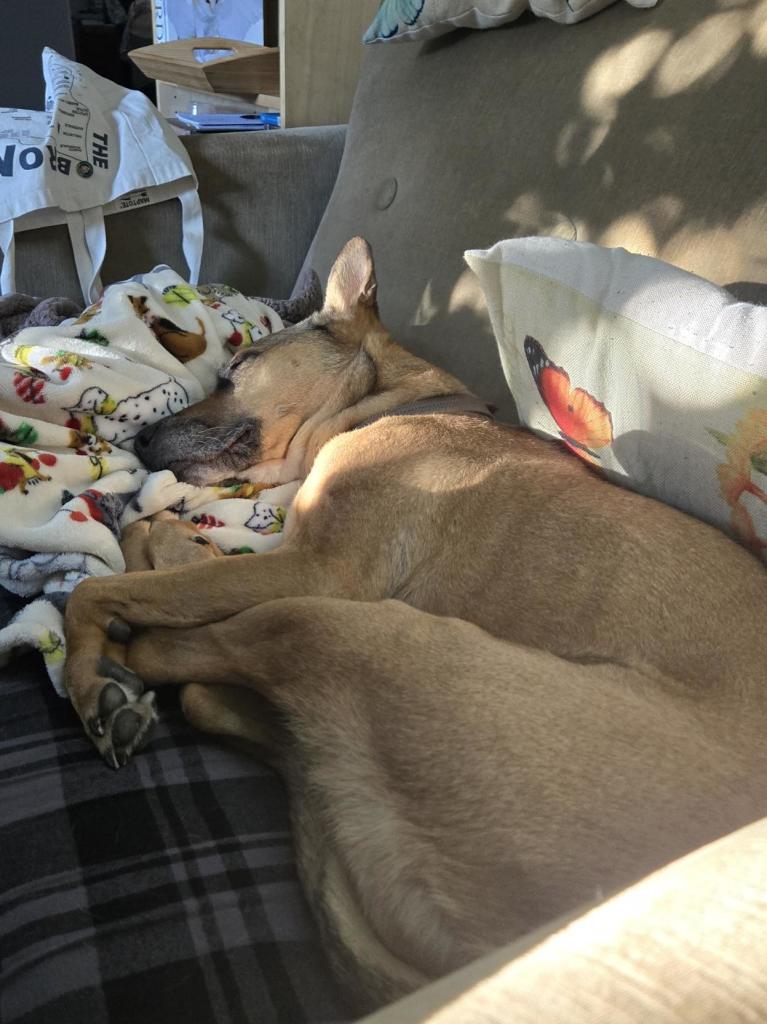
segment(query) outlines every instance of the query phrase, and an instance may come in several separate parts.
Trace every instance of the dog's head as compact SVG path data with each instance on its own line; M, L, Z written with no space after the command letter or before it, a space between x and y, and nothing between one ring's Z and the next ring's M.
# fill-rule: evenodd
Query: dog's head
M171 469L179 479L201 486L234 478L269 483L300 477L323 440L346 428L337 417L369 394L376 386L376 365L369 350L388 341L377 315L375 275L370 247L362 238L354 238L345 246L331 270L323 309L298 325L283 330L239 353L221 371L218 389L205 400L141 430L135 440L135 451L150 469Z

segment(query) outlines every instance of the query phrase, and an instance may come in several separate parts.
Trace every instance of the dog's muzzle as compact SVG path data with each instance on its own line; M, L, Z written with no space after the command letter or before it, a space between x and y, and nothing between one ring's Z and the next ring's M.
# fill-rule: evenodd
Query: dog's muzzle
M179 479L197 483L199 477L204 476L207 482L215 477L222 479L256 463L259 457L261 428L260 420L250 419L224 426L211 426L198 419L183 416L175 417L171 416L143 428L134 438L134 452L149 470L171 469Z

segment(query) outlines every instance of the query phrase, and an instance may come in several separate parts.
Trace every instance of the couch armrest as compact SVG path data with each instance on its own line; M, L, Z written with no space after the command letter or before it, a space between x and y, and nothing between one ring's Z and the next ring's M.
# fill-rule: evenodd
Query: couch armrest
M215 134L183 137L198 175L205 227L205 238L201 282L225 282L247 293L283 298L289 296L332 190L343 150L346 127L334 126L263 132ZM174 200L107 217L107 255L101 276L105 285L166 262L185 277L186 267L181 248L180 204ZM79 300L81 296L66 227L60 226L19 233L17 240L16 289L39 296L64 295Z
M767 963L764 956L767 928L767 819L763 819L699 849L656 872L566 925L557 921L546 938L545 930L503 949L365 1019L361 1024L492 1024L505 1020L520 1024L593 1024L604 1021L619 1021L623 1024L733 1024L763 1020L767 999Z

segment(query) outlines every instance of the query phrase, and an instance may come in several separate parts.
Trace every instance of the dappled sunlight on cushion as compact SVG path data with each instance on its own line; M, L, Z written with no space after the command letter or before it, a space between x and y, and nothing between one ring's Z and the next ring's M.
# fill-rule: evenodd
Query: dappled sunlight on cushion
M576 233L573 222L564 212L549 209L538 194L533 192L526 192L519 196L503 215L503 221L511 234L518 236L534 234L545 234L553 237L574 238Z
M608 120L595 126L590 130L588 140L580 159L580 163L584 165L591 161L606 140L610 132L611 124Z
M649 148L655 153L661 156L673 156L677 147L677 143L672 132L669 129L662 126L656 126L644 136L644 140Z
M632 251L645 255L653 256L658 252L657 238L648 218L645 214L637 212L625 215L615 220L601 235L598 240L601 244L612 247L620 245L629 247Z
M586 227L578 231L577 238L582 241L593 241L608 247L623 247L642 255L657 257L698 275L722 283L743 280L753 274L754 254L761 250L767 229L767 204L763 200L741 214L730 225L719 224L700 219L687 219L686 204L679 196L665 195L646 203L639 209L615 218L602 232L594 237ZM767 272L766 262L761 273Z
M424 326L433 320L439 313L439 308L434 299L432 283L430 279L425 285L419 302L413 316L412 323L415 326Z
M448 313L452 314L466 309L484 316L486 312L485 300L476 277L470 270L466 269L461 274L452 289L448 304Z
M752 37L751 46L751 50L754 55L761 58L767 57L767 0L762 0L753 13L749 25L749 31Z
M671 47L659 65L655 78L655 94L660 97L670 97L691 88L705 78L715 81L723 75L737 58L739 45L747 29L749 21L749 12L745 10L734 10L715 14L707 18Z
M600 236L592 240L609 247L623 247L646 256L659 256L663 247L658 238L666 237L679 221L684 211L684 204L678 196L663 195L643 205L641 210L616 218ZM589 240L582 236L580 240Z
M595 61L585 77L581 91L581 100L584 111L590 116L599 120L612 120L617 113L617 103L649 75L673 40L671 32L662 30L647 30L622 45L610 48Z
M684 263L685 268L698 275L726 282L739 280L749 274L754 254L762 249L767 226L767 206L764 200L746 211L731 224L711 226L699 221L690 221L673 233L662 246L658 255L672 263ZM766 264L762 269L762 277L767 270Z

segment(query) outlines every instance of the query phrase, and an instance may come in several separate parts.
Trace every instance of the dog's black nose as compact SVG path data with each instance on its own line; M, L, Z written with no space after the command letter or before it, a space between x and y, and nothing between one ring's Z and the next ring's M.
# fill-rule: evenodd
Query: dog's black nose
M143 460L144 456L148 453L151 443L162 421L162 419L152 424L146 426L134 437L134 450L137 456Z

